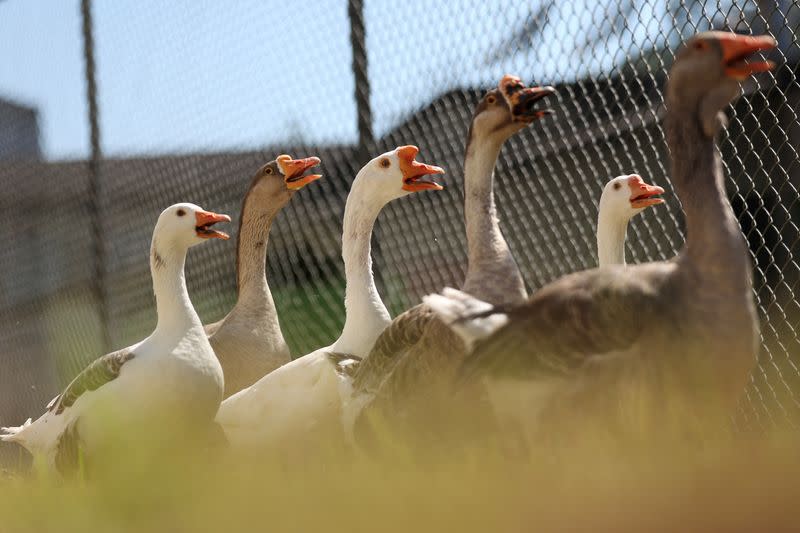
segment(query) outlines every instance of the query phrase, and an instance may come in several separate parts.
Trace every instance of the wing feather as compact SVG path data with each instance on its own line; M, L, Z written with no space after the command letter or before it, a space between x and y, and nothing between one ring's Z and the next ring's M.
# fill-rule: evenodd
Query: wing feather
M649 321L661 315L659 295L664 288L663 268L637 269L635 276L632 268L618 267L591 270L567 276L540 290L525 303L507 311L509 318L508 324L486 339L478 342L460 370L461 379L470 380L479 375L507 376L521 378L532 378L552 376L567 376L582 366L589 357L626 350L642 339Z
M73 379L63 392L48 404L48 411L57 415L62 413L65 409L73 405L84 393L95 390L118 377L124 364L135 356L131 349L125 349L107 354L95 360Z
M374 346L368 355L361 363L355 374L353 387L356 393L377 390L406 352L419 342L425 333L435 314L427 305L420 304L397 316L378 338Z

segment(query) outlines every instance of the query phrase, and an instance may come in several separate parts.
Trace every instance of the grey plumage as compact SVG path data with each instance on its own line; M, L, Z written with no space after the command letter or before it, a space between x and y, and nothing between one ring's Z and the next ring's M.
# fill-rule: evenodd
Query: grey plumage
M552 386L537 405L517 405L523 419L527 410L535 410L537 420L532 421L540 435L565 426L582 427L592 422L626 431L639 429L654 436L673 429L679 433L713 431L725 426L732 409L745 386L756 359L758 325L752 293L749 253L725 193L719 154L704 114L711 117L737 93L738 84L724 73L719 34L700 34L676 57L667 93L667 136L673 163L672 180L686 213L687 244L673 261L632 266L596 269L567 276L540 290L524 304L506 310L510 321L485 341L479 342L461 369L461 383L473 383L483 377ZM715 95L713 110L707 106L706 93Z
M516 78L505 76L496 89L488 91L474 111L465 145L465 218L469 251L468 271L463 286L466 291L493 304L522 302L527 295L521 274L500 229L493 192L494 170L501 149L505 141L545 114L532 104L553 92L552 88L527 88ZM424 396L439 386L442 376L449 375L466 352L462 342L425 304L410 309L396 318L384 331L356 373L355 394L376 394L380 397L364 411L395 411L413 395ZM523 110L513 111L512 104L526 102Z
M126 348L105 355L95 360L73 379L60 395L53 399L47 407L49 411L57 415L62 413L65 409L73 405L83 393L95 390L118 377L123 366L126 362L134 358L134 354L131 350Z
M425 332L430 322L435 316L427 306L421 304L414 307L397 316L378 338L368 357L364 359L354 376L353 387L355 393L375 393L398 362L398 355L416 344Z

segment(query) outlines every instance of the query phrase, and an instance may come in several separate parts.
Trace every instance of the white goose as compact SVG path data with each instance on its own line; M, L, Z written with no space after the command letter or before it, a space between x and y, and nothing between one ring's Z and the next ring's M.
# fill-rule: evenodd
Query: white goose
M625 245L627 228L631 219L648 207L663 203L664 199L657 197L665 192L663 188L645 183L643 179L637 174L631 174L616 177L609 181L604 188L600 200L596 233L597 243L598 262L600 267L617 264L622 265L626 264L625 255Z
M625 265L625 245L627 228L631 219L648 207L663 203L664 199L657 197L664 193L664 189L658 186L647 184L637 173L613 178L605 185L599 201L598 219L596 232L598 261L600 267L612 265ZM507 322L507 316L501 312L469 320L463 320L464 317L488 312L493 306L489 303L457 289L446 287L441 294L433 294L423 297L423 301L433 309L461 338L469 349L479 340L489 335Z
M346 321L340 337L331 345L317 350L280 367L251 386L228 398L221 405L217 418L233 448L257 450L266 445L292 445L313 441L312 434L329 430L342 431L339 423L342 403L350 394L350 369L369 352L377 337L390 322L390 316L380 297L373 279L370 244L373 226L382 208L391 201L413 192L442 189L440 185L422 178L427 175L444 173L441 168L414 161L419 149L413 146L404 146L376 157L361 169L352 184L345 208L343 225L342 250L346 276Z
M75 467L79 447L90 457L93 450L101 448L106 424L112 422L117 430L131 421L145 422L146 432L157 432L167 428L147 426L150 420L177 420L199 428L212 423L223 394L223 374L188 295L184 273L185 258L189 248L211 238L228 239L227 235L210 227L218 222L231 220L228 216L205 211L192 203L180 203L165 209L158 218L153 234L150 255L150 264L158 316L157 326L151 335L139 343L105 355L94 361L48 404L47 411L34 422L29 419L21 427L3 427L0 439L20 444L57 471L65 474ZM136 431L143 432L141 424Z

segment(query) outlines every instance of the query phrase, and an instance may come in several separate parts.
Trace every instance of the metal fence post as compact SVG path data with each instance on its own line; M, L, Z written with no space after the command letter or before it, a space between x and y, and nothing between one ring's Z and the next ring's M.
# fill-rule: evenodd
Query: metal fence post
M364 0L348 0L348 13L350 24L350 35L353 58L352 64L355 86L355 97L357 109L358 139L357 155L359 167L369 161L375 142L372 126L372 116L370 100L370 90L364 16ZM372 256L377 258L382 256L381 244L374 233L371 240ZM376 283L379 287L385 287L381 269L379 268L374 270L374 276Z
M348 0L348 13L350 24L350 35L353 58L352 65L355 84L355 97L357 109L357 120L359 137L358 142L358 152L361 165L368 160L369 148L374 142L372 126L372 116L370 104L370 90L368 74L368 67L363 9L363 0Z
M81 0L82 29L87 102L90 131L91 157L88 161L88 184L87 207L89 214L92 232L93 276L91 287L100 322L102 348L104 352L109 350L111 342L108 326L108 316L105 289L105 275L104 271L105 255L101 217L101 188L100 169L101 157L99 121L95 67L92 10L91 0Z

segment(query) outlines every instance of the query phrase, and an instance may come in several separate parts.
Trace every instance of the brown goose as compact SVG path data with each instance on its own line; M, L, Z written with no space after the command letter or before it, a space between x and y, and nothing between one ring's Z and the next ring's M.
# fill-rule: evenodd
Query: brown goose
M468 267L463 289L492 304L511 304L523 302L527 295L521 274L501 231L496 211L493 188L494 171L501 148L508 139L552 111L537 108L536 104L545 97L555 93L552 87L526 87L516 76L506 75L493 90L485 95L475 110L468 134L465 152L465 218L468 247ZM424 386L432 386L438 367L457 355L452 348L460 343L446 325L437 319L426 305L418 305L398 316L379 338L368 356L357 369L354 385L355 394L345 413L344 425L349 433L357 416L378 390L388 397L398 398L403 395L401 387L412 387L418 391L419 379L431 381ZM400 372L389 382L384 383L395 365L406 361L409 368Z
M322 176L318 174L306 174L306 171L320 163L317 157L294 159L287 155L281 156L261 167L255 175L243 200L238 233L236 257L238 298L235 306L222 320L205 326L206 333L223 369L225 380L225 398L251 385L268 373L291 360L289 349L282 335L274 302L266 278L266 252L271 225L276 216L298 190Z
M758 326L751 285L751 266L748 250L724 190L721 161L713 139L724 123L723 109L739 94L739 83L752 73L768 70L772 63L748 61L749 55L775 47L771 36L752 37L722 32L706 32L693 37L675 58L667 90L666 132L672 159L672 181L685 210L687 238L684 248L673 260L628 267L606 267L569 275L541 289L524 304L504 309L508 322L485 341L479 342L461 369L464 382L471 383L485 377L495 411L502 421L505 413L514 413L530 437L559 434L569 430L614 429L643 436L704 433L725 427L731 409L744 389L757 356Z

